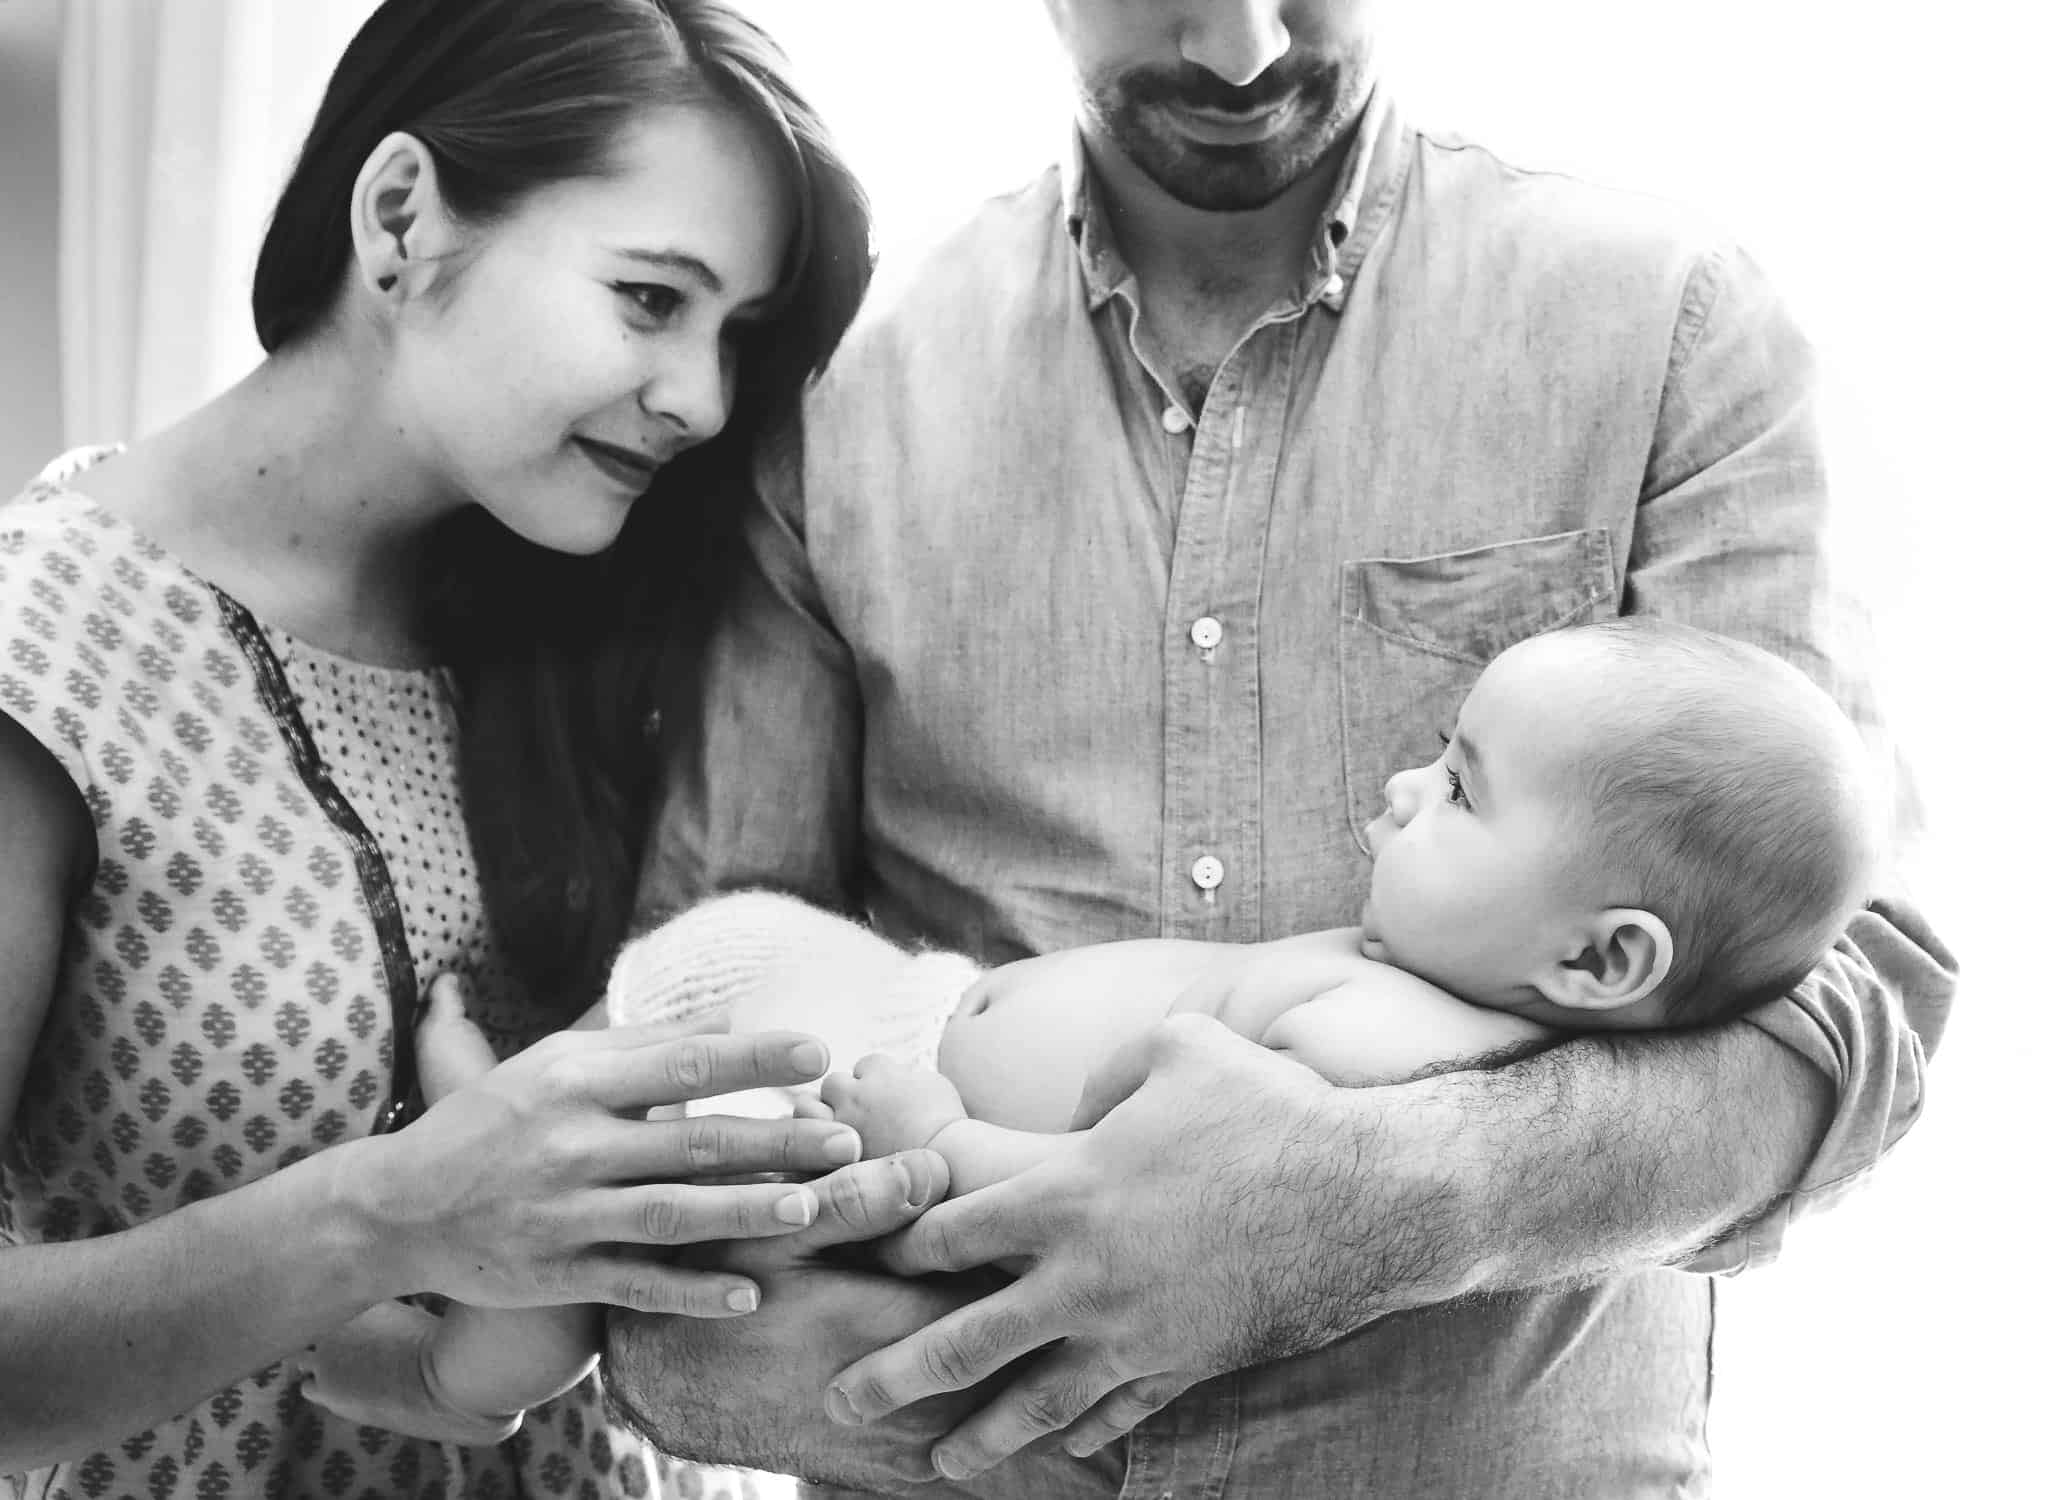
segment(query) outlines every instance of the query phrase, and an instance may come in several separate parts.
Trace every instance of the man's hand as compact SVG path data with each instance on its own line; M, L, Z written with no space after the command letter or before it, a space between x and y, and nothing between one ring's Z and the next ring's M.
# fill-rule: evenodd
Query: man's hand
M1057 1161L935 1209L892 1242L885 1259L905 1273L957 1270L1017 1257L1029 1267L1017 1282L846 1368L832 1384L832 1416L846 1422L874 1421L913 1403L975 1385L1011 1362L1061 1340L935 1449L934 1464L950 1478L974 1474L1046 1435L1070 1428L1067 1448L1089 1453L1200 1379L1262 1360L1312 1349L1395 1307L1378 1287L1423 1288L1400 1306L1457 1292L1413 1275L1383 1276L1388 1258L1412 1259L1410 1235L1426 1230L1425 1195L1437 1191L1414 1160L1427 1150L1387 1130L1361 1129L1342 1092L1202 1016L1168 1020L1148 1037L1143 1085ZM1369 1159L1375 1198L1362 1202L1329 1165Z
M949 1278L909 1281L853 1263L844 1247L900 1228L945 1194L944 1161L928 1151L855 1164L813 1184L821 1210L810 1228L772 1241L735 1241L721 1248L720 1264L757 1280L763 1292L761 1309L747 1317L717 1321L613 1312L604 1377L612 1399L645 1435L672 1455L763 1468L856 1488L886 1490L936 1477L928 1459L929 1445L981 1399L973 1392L926 1402L853 1432L832 1425L825 1417L825 1383L849 1360L914 1331L987 1289L985 1278Z

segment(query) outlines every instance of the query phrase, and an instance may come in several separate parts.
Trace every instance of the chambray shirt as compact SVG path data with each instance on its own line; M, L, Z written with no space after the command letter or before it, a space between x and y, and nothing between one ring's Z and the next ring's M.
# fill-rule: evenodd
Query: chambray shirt
M1083 154L985 210L910 275L883 282L807 406L802 435L769 455L749 529L753 566L711 651L699 733L680 756L647 878L646 904L675 907L713 889L770 884L869 915L887 933L999 960L1100 940L1161 935L1246 942L1354 922L1371 874L1359 844L1391 772L1427 760L1485 662L1534 632L1630 612L1659 614L1749 639L1787 657L1832 691L1887 754L1857 636L1822 547L1855 498L1829 494L1819 448L1812 353L1753 264L1665 203L1510 166L1473 145L1412 130L1377 89L1300 280L1223 361L1195 417L1140 328L1141 296L1092 194ZM1318 1353L1205 1384L1090 1465L1026 1456L971 1487L976 1494L1562 1496L1701 1493L1711 1314L1708 1276L1647 1270L1574 1292L1519 1294L1391 1318ZM1885 896L1802 986L1751 1020L1820 1068L1838 1087L1834 1124L1790 1201L1688 1268L1731 1271L1772 1254L1789 1217L1857 1179L1912 1122L1951 989L1951 962L1906 902Z

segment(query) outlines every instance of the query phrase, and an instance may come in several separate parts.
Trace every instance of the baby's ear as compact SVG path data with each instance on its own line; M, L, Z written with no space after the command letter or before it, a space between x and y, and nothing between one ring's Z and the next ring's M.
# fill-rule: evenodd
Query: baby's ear
M1584 1011L1611 1012L1649 998L1666 978L1675 957L1674 941L1665 923L1651 912L1630 908L1608 908L1593 916L1573 941L1569 953L1538 975L1534 984L1544 998L1557 1005Z

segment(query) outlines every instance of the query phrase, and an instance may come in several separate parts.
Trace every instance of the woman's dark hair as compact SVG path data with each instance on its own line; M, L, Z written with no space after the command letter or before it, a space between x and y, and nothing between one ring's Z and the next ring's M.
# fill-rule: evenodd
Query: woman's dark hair
M798 222L771 320L740 348L731 416L721 434L668 464L633 510L617 543L595 558L559 554L520 539L479 507L464 507L436 535L428 629L459 684L464 798L490 916L527 981L566 1012L589 1004L627 927L662 758L659 709L688 702L697 651L733 570L754 452L763 434L793 417L804 387L830 356L863 297L871 272L867 200L813 111L787 80L785 58L763 32L721 0L385 0L352 41L338 64L261 246L252 295L257 333L266 350L282 349L325 325L354 265L348 218L355 177L374 146L394 130L412 133L433 153L441 197L459 222L486 227L545 184L605 173L621 131L647 110L695 101L745 118L778 150Z

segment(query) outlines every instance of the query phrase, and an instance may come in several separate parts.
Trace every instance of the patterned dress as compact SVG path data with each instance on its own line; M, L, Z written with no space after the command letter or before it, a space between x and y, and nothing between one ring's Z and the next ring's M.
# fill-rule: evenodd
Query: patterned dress
M66 483L91 456L62 460L0 515L0 705L64 765L87 803L99 843L96 878L71 915L58 988L37 1043L11 1135L0 1142L0 1249L115 1233L368 1133L391 1088L394 1002L445 969L469 977L477 1020L502 1055L528 1044L548 1027L505 965L484 914L456 781L454 701L444 673L375 667L337 657L269 628ZM727 1495L755 1492L738 1474L672 1466L606 1416L596 1378L530 1414L520 1434L497 1448L458 1448L353 1426L313 1408L272 1365L154 1429L48 1469L0 1479L0 1494L64 1500L279 1497Z

